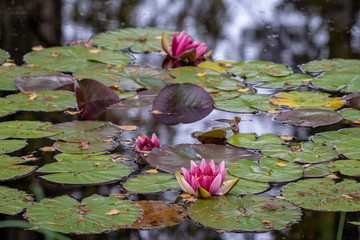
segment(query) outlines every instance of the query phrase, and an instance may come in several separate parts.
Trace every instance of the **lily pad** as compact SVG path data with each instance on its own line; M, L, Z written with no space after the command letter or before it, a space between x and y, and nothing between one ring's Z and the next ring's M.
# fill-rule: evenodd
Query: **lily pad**
M259 95L243 94L239 96L231 99L219 101L216 101L214 105L216 107L215 108L226 111L244 113L252 113L257 111L258 110L266 111L273 110L277 108L276 106L269 102L269 97L264 95Z
M84 140L75 142L61 141L56 141L53 146L58 150L64 153L77 154L88 154L106 151L109 151L115 148L117 145L113 140L109 140L103 141L97 140L89 141Z
M52 124L48 122L30 121L7 121L5 122L1 122L0 125L0 139L11 138L22 138L20 139L37 138L47 137L57 134L45 131L45 129L51 126L52 126Z
M67 122L56 124L46 129L46 131L53 133L58 133L53 139L73 142L77 142L98 140L106 142L109 138L110 139L117 137L121 132L119 128L111 123L98 121L75 121L71 122Z
M337 91L341 90L345 92L356 92L360 91L360 72L342 72L337 70L334 70L326 72L319 77L315 78L314 79L312 83L315 87L319 88L333 91Z
M192 83L204 88L205 89L210 93L219 91L229 91L241 89L245 89L243 83L238 80L223 76L215 75L209 75L200 76L197 74L191 74L189 75L184 75L177 77L174 81L174 82L179 83Z
M76 160L81 161L85 160L88 161L90 160L95 161L110 161L111 159L111 155L109 154L105 154L105 152L96 152L98 153L88 154L73 154L63 153L55 155L55 159L60 162Z
M1 79L0 84L0 90L18 90L18 89L14 83L14 79L17 77L35 75L59 75L60 73L50 70L42 69L37 67L17 66L0 66L0 75Z
M331 147L318 143L308 142L298 142L300 143L291 144L289 147L285 146L281 146L275 147L271 144L263 145L261 148L261 153L267 156L274 158L278 158L292 162L307 163L317 163L325 161L329 161L337 157L338 153Z
M237 91L218 91L220 92L216 92L210 93L211 96L215 102L226 100L228 100L237 97L241 95L241 93ZM252 93L254 92L249 88L249 92Z
M125 176L129 175L131 172L131 168L120 163L107 162L101 161L92 161L86 160L80 161L72 160L74 161L57 162L48 164L44 166L37 170L37 172L46 173L52 173L41 177L49 181L58 183L69 184L95 184L114 181L120 179Z
M0 140L0 154L6 153L10 153L20 149L26 146L27 144L26 140Z
M360 205L360 184L353 180L344 180L336 185L333 180L328 178L324 179L312 179L300 181L287 185L282 191L283 196L288 200L295 204L299 205L300 207L312 210L331 211L343 211L348 212L359 211Z
M153 104L152 112L155 119L164 124L171 125L181 123L189 123L197 121L207 116L213 109L213 104L214 102L210 95L203 89L196 85L188 83L182 84L174 84L168 85L160 91L155 100Z
M233 162L227 165L229 172L233 175L237 177L246 179L251 180L263 182L285 182L297 179L302 177L303 172L303 168L298 164L278 159L272 158L261 158L259 165L255 162L244 159L242 159L236 162Z
M6 98L0 98L0 117L6 116L15 113L18 109L18 105L12 101Z
M359 60L351 59L323 59L325 60L320 60L314 61L304 64L300 66L304 71L309 72L321 72L325 71L336 70L340 72L355 72L360 73L359 66L360 66L360 62Z
M331 174L330 170L327 163L322 163L318 164L313 164L310 166L305 168L304 171L304 177L320 177Z
M335 147L339 154L345 155L347 158L352 159L360 159L360 138L349 138L335 144Z
M234 63L233 67L226 68L229 73L237 75L241 77L247 77L259 74L260 73L267 74L273 76L287 76L291 74L292 70L281 64L277 64L269 62L259 61L255 61L245 62L241 61L241 62Z
M329 95L325 93L313 92L308 91L304 92L293 91L291 92L285 92L277 94L273 97L269 98L271 103L277 105L282 105L287 106L290 108L324 108L337 109L343 106L345 102L341 98L337 97L329 97Z
M166 172L173 173L176 171L180 171L181 167L189 169L191 160L198 162L203 158L208 159L206 160L214 159L215 164L220 164L224 160L226 165L232 162L238 161L239 159L243 158L251 160L258 160L260 156L244 149L236 148L231 146L227 146L210 144L178 144L180 145L168 146L162 146L159 148L153 148L151 152L147 155L146 159L149 164L157 168Z
M332 172L339 172L344 175L351 176L359 177L360 175L360 160L341 160L343 161L338 161L330 163L329 164L328 166Z
M177 225L181 223L185 219L187 215L185 210L182 206L175 204L171 204L159 201L135 201L132 203L136 204L141 211L143 215L135 223L128 227L132 229L150 229L168 227Z
M345 108L340 111L339 112L344 119L351 121L355 123L360 124L360 110L349 108Z
M175 68L170 71L170 75L174 77L179 77L185 75L205 76L210 75L218 75L219 73L219 72L209 69L199 67L191 66L185 66L181 67Z
M258 193L266 191L269 188L269 184L266 182L260 182L244 179L239 179L238 183L231 189L231 194L237 195L252 194ZM230 174L227 174L225 181L230 180L235 178L230 176Z
M347 129L342 129L338 131L333 131L323 132L314 136L313 135L311 139L315 142L319 142L330 146L335 146L336 143L349 139L351 141L359 141L360 139L360 128L345 128Z
M307 127L314 127L330 125L337 123L343 120L342 115L331 110L325 109L297 109L289 111L280 113L275 116L275 120L282 123L296 126Z
M30 195L25 192L21 191L17 189L0 186L0 192L1 196L0 201L0 213L5 214L14 215L20 212L25 208L29 206L30 206L33 201L33 199Z
M29 92L25 93L21 93L10 95L5 98L12 102L12 104L16 105L18 110L29 111L48 111L46 112L59 111L64 110L68 108L76 108L76 102L74 94L75 93L63 91L51 91L49 90L47 91Z
M174 175L164 174L150 174L146 175L141 175L127 180L124 185L124 188L131 192L142 193L159 192L169 190L176 190L180 189L180 187L176 179L174 179Z
M93 37L94 44L101 47L113 50L121 50L126 48L130 48L133 52L146 52L161 51L162 49L161 41L163 32L166 34L168 39L172 39L174 31L163 29L141 28L126 28L99 34Z
M247 195L241 198L229 195L208 199L200 199L189 207L188 214L193 220L206 226L224 231L251 231L262 232L284 228L290 224L299 221L301 217L300 209L289 202L269 196L253 195Z
M131 60L130 56L120 52L103 49L92 48L90 47L63 46L61 47L55 47L45 48L40 51L34 51L24 56L25 61L29 64L33 64L38 67L55 70L56 71L69 72L73 72L92 66L97 63L102 63L114 65L127 65Z
M5 155L0 155L0 181L11 180L26 176L31 173L35 170L36 166L18 165L19 164L24 163L27 161L18 157L12 157ZM2 142L3 141L17 141L15 140L2 140L1 142L0 140L1 147L3 147Z
M260 149L262 145L267 144L272 144L277 146L282 144L283 142L281 138L277 136L269 134L265 134L257 138L256 137L254 133L249 133L247 134L237 134L232 136L228 139L228 143L232 145L237 147L241 147L253 149Z
M82 71L77 71L74 76L79 79L90 78L95 79L113 88L119 89L123 91L135 91L141 88L153 88L166 86L164 82L172 79L168 72L160 69L155 68L134 66L118 67L113 67L105 65L100 65L85 69Z
M17 77L14 79L14 83L20 91L25 92L37 91L50 90L61 90L74 91L74 77L69 75L39 75L35 76L31 75L32 76L27 76Z
M291 74L287 76L273 76L266 74L261 74L257 75L254 75L247 78L246 77L246 82L262 82L264 83L257 84L256 87L267 88L279 88L283 89L290 88L295 88L304 85L306 85L312 82L312 77L308 75L300 74Z
M131 224L136 221L139 215L139 209L128 201L119 199L114 196L104 197L97 195L93 195L84 199L83 199L81 203L69 196L62 196L51 199L46 198L28 208L26 214L26 218L31 222L38 225L42 228L48 229L54 231L68 233L98 233L106 231L119 229Z

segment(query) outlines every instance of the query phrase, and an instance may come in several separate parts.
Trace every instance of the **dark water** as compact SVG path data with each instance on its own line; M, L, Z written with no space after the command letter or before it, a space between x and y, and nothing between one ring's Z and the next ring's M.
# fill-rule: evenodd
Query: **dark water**
M299 64L318 59L329 58L360 58L360 0L304 0L300 1L272 0L195 0L157 0L112 1L94 0L54 0L50 1L36 0L0 0L1 23L0 34L0 48L7 50L16 63L21 64L23 55L31 51L31 47L41 45L45 47L63 45L78 39L87 39L98 33L128 27L152 27L186 31L197 41L205 42L214 51L213 58L217 60L263 60L281 63L294 67ZM79 239L242 239L336 239L339 213L328 213L303 210L303 216L301 222L283 230L264 233L220 233L193 223L189 219L177 226L163 229L151 230L121 230L105 234L89 235L69 235L69 237ZM242 120L239 126L241 133L255 133L259 135L266 133L295 136L299 140L307 140L310 135L323 131L341 129L344 125L336 125L325 128L299 128L277 124L268 114L242 114L226 113L214 110L207 118L195 123L167 126L156 123L141 113L131 113L141 119L136 124L140 125L148 136L155 129L163 144L197 143L196 139L191 138L190 132L208 130L223 123L213 120L220 119L231 119L235 116L240 116ZM118 183L98 186L75 187L71 186L60 186L46 182L33 175L20 180L1 184L30 192L33 185L41 185L46 196L51 197L67 194L79 199L95 193L101 194L122 193ZM0 121L20 119L49 121L54 123L72 120L76 118L55 113L37 114L22 112L0 119ZM0 229L0 239L42 239L43 235L15 228ZM158 66L161 61L158 57L145 55L137 57L136 64L143 65ZM346 223L343 239L360 239L359 228ZM25 152L29 152L50 144L47 140L30 142ZM178 192L169 192L161 195L161 199L170 202L175 202ZM132 200L157 199L157 194L134 195ZM42 164L53 161L53 154L42 155ZM272 187L267 194L272 195L277 194L282 185ZM360 220L358 214L347 213L347 220ZM21 219L21 214L14 217L1 215L0 219ZM129 134L121 138L128 139L136 136ZM9 94L2 92L2 96Z

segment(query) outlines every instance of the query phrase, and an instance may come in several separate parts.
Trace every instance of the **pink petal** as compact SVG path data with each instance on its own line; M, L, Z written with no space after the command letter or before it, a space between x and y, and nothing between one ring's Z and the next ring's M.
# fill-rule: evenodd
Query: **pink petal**
M181 169L184 177L187 182L191 183L191 176L187 170L188 169L186 169L182 167Z
M179 55L183 52L189 49L186 47L190 44L189 43L191 40L188 34L187 34L179 40L181 41L179 42L177 47L175 56L177 57Z
M194 190L195 192L196 190L200 185L201 187L201 185L198 181L194 176L191 176L191 182L190 183L192 187Z
M206 158L202 158L200 166L200 170L203 172L205 172L205 169L208 164L207 163L205 159Z
M215 173L216 169L215 164L213 159L212 158L209 164L209 165L211 168L213 175Z
M201 187L208 191L209 191L210 186L212 182L212 181L208 176L204 176L204 177L201 183Z
M153 133L151 140L152 144L153 142L154 147L159 148L160 146L160 142L155 133Z
M225 185L218 190L216 194L217 195L224 195L231 191L232 188L238 183L239 179L240 178L235 178L237 179L234 179L230 181Z
M205 53L207 49L207 45L206 47L205 43L201 43L198 47L197 45L196 51L197 53L196 57L197 59L203 56Z
M213 195L217 193L219 189L222 184L222 178L220 174L218 175L217 175L211 184L209 188L209 192L212 196Z

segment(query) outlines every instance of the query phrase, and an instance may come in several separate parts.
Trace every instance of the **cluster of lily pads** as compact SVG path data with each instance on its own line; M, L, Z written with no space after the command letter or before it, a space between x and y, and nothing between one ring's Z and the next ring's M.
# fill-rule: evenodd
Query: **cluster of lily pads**
M56 123L22 120L0 122L0 182L13 181L37 172L41 179L58 184L105 184L123 180L124 193L106 196L94 195L78 200L66 195L35 201L30 194L13 188L1 186L0 213L14 215L22 212L26 220L38 227L64 233L96 233L123 228L149 229L179 224L187 216L204 226L227 231L266 231L283 228L301 220L301 208L313 210L357 212L360 208L360 184L353 179L360 176L360 129L356 128L360 120L359 102L360 80L360 61L343 59L321 60L300 65L298 74L285 65L259 61L247 62L216 61L209 58L189 62L182 59L172 59L180 62L169 69L131 65L137 54L163 55L164 37L171 38L174 31L159 29L123 29L97 35L93 39L94 46L71 46L44 48L38 47L24 57L25 65L17 66L6 60L10 56L1 50L0 88L7 96L0 98L0 117L10 116L18 111L63 113L78 116L78 121ZM313 136L308 141L296 142L289 136L238 134L237 121L229 120L231 126L194 134L202 143L210 142L218 144L182 144L171 146L160 140L162 145L151 150L146 157L147 168L140 168L141 174L134 174L138 155L132 151L136 138L125 141L119 136L146 129L146 125L137 127L137 116L127 118L135 122L123 122L122 116L130 109L137 109L155 121L169 125L199 121L210 113L214 108L224 111L253 114L260 112L274 115L274 121L301 127L314 127L330 125L342 122L351 127L335 131L324 132ZM173 174L183 167L189 168L191 160L198 163L204 158L220 164L223 160L228 170L225 182L239 178L238 183L228 195L198 199L186 194L179 195L179 203L171 204L159 201L130 202L128 198L130 194L170 191L182 192ZM30 156L15 156L33 138L50 138L54 144L37 150L44 152L57 152L53 162L37 168L38 158ZM281 190L281 196L260 195L269 189L268 184L290 182ZM151 215L150 207L169 213L157 216ZM262 89L274 89L273 95L255 94ZM196 53L189 51L186 56L195 56L194 60L198 60ZM164 218L169 216L176 216L177 221ZM168 47L164 52L176 55ZM122 148L120 156L113 153ZM154 219L162 224L152 224Z

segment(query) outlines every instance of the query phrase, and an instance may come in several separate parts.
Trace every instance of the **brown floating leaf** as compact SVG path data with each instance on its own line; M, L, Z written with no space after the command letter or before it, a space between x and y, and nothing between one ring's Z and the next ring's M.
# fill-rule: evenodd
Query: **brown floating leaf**
M241 118L236 116L236 117L233 118L235 119L230 120L230 127L234 134L237 134L239 131L238 126L239 122L240 124Z
M113 208L113 209L106 213L104 214L107 215L111 215L109 216L116 215L117 215L121 212L115 208Z
M137 126L118 126L119 129L126 131L133 131L137 129Z
M81 148L82 150L86 150L90 149L90 145L89 141L82 141L81 144Z
M285 167L288 165L285 163L280 162L276 164L277 166L281 167Z
M44 147L40 148L41 151L46 152L52 152L56 150L53 146L48 146L50 147Z
M26 95L28 95L28 100L31 101L36 100L39 95L36 94L36 92L32 92Z
M158 170L156 169L151 169L145 172L149 173L158 173Z

